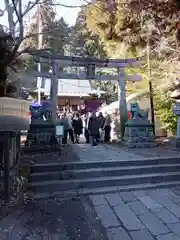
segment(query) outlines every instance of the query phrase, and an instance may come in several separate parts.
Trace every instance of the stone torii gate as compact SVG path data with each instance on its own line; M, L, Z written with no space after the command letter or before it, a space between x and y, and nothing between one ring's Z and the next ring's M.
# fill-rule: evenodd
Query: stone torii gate
M39 78L40 77L52 78L51 87L51 100L53 104L52 118L55 123L56 116L56 107L57 99L58 79L82 79L103 81L106 80L117 80L119 88L119 104L120 116L121 134L121 138L123 138L125 129L125 124L127 120L127 105L126 100L125 79L126 76L127 81L138 81L142 79L137 75L131 75L125 76L125 68L130 67L139 67L140 65L139 60L133 58L127 59L101 59L86 57L87 58L82 57L78 57L62 56L40 50L30 52L36 62L47 63L51 65L52 69L52 73L46 72L41 72L35 71L30 73ZM58 64L61 68L69 66L84 67L86 71L81 74L75 74L65 73L62 71L58 72ZM96 68L117 68L117 75L96 75L95 72Z

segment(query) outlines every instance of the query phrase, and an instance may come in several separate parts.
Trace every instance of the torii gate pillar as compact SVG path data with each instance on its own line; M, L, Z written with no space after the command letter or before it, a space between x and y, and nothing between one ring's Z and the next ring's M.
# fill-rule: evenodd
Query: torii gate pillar
M125 130L125 125L128 119L127 107L126 96L125 83L125 79L124 68L118 68L118 74L119 78L118 82L119 90L119 97L118 95L119 103L119 108L120 122L121 134L121 138L123 141Z
M55 125L56 119L56 114L57 104L57 100L58 84L58 79L57 74L58 64L52 59L51 63L52 69L52 74L51 87L50 96L52 103L52 120Z

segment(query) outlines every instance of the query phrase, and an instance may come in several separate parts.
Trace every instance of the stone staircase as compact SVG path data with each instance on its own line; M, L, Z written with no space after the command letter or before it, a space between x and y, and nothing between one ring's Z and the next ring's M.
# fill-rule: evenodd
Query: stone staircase
M35 197L39 198L54 197L66 197L75 196L83 194L88 194L103 193L121 191L127 191L141 189L163 187L172 187L180 184L180 157L172 156L173 157L150 158L144 159L146 158L128 160L110 161L83 161L60 163L36 164L31 167L31 172L28 186L28 190L35 193Z

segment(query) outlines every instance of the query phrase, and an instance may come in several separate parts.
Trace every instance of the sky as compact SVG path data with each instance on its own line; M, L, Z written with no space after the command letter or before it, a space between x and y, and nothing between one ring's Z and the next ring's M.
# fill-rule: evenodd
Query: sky
M77 15L77 14L80 9L78 8L67 8L60 6L56 6L56 11L59 17L63 17L69 25L73 25L75 22ZM56 2L58 2L62 4L73 6L77 6L86 4L87 3L82 0L56 0ZM0 17L0 23L3 25L7 26L8 22L7 21L7 14L6 14L2 17ZM4 0L0 0L0 9L4 9ZM27 4L30 1L28 0L22 0L23 5Z

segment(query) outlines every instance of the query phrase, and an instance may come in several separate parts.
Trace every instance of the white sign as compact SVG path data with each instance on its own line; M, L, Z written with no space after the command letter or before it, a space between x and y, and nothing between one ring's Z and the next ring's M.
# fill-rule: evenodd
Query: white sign
M56 136L58 137L62 137L64 134L64 126L62 125L57 125L56 128Z

